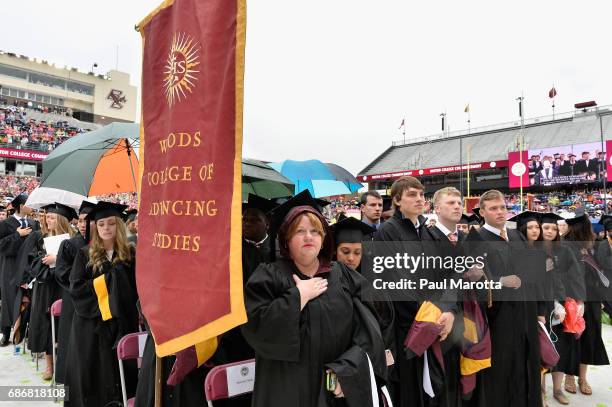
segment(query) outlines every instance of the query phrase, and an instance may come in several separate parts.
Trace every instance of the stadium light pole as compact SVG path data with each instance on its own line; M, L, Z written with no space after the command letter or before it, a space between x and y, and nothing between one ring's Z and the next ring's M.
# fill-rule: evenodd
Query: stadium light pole
M521 120L521 134L519 144L519 158L522 165L522 155L524 144L524 124L523 103L524 97L522 93L522 95L516 99L519 103L519 113ZM523 177L521 174L520 179L520 211L523 212Z
M607 173L606 171L606 176L603 177L604 197L604 214L608 214L607 199ZM603 128L602 119L602 115L598 108L598 112L600 128L600 132L601 150L603 152L605 152L604 143ZM602 169L607 167L607 162L605 162L601 168L603 168ZM607 155L606 153L604 156ZM598 173L601 174L601 172Z

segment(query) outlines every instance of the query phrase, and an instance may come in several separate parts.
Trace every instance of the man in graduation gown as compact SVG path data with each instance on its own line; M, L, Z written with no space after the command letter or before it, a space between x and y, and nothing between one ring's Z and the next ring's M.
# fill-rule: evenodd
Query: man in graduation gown
M268 262L272 261L270 238L268 234L269 228L269 220L266 214L277 206L273 201L251 194L249 194L247 202L242 204L242 216L243 244L251 245L257 249L263 262ZM244 281L248 280L250 273L245 275Z
M71 327L74 314L74 305L69 292L70 286L69 278L73 263L77 253L81 249L87 244L86 238L87 232L87 222L86 217L96 205L87 201L83 201L78 212L78 224L77 222L78 233L71 238L62 242L58 250L55 272L55 279L57 283L62 289L62 309L59 321L57 333L57 342L58 344L56 358L55 381L58 383L64 383L67 353L70 349L69 340Z
M0 342L0 346L8 346L11 328L15 321L15 317L19 310L15 308L15 303L20 286L17 277L22 246L28 235L34 230L38 230L38 223L27 218L27 216L32 210L25 205L28 196L25 194L20 194L12 200L11 205L15 212L13 215L0 223L0 262L1 272L2 310L0 320L0 326L3 336Z
M452 312L455 316L452 330L441 342L441 348L444 359L444 376L439 379L441 384L434 398L428 398L428 405L449 407L461 405L461 399L459 383L460 377L459 363L463 331L463 320L459 305L460 298L457 291L448 288L443 290L431 290L427 295L428 299L436 304L443 311ZM453 187L448 187L437 190L433 197L432 202L434 210L438 217L436 224L432 227L423 229L422 240L425 255L439 257L443 259L456 258L463 255L462 241L465 237L462 231L458 231L458 223L463 218L462 211L462 197L460 191ZM432 269L429 277L430 281L442 282L456 280L461 274L453 268ZM428 360L434 362L433 354L429 351ZM467 230L467 221L465 223Z
M425 202L423 185L415 177L402 177L394 182L391 188L391 195L395 209L394 216L381 225L374 240L380 242L388 242L389 247L395 247L399 253L405 249L397 242L417 242L409 246L415 253L408 253L414 256L419 256L422 250L419 243L424 232L425 219L422 215ZM395 340L397 348L397 356L395 362L395 368L391 380L393 396L396 405L403 407L422 406L428 404L428 398L423 389L423 357L415 357L409 358L404 354L403 346L411 326L414 322L421 300L416 290L411 290L414 297L409 301L395 301ZM443 326L443 332L444 338L451 331L454 319L453 313L445 309L438 323Z
M511 256L515 247L525 247L524 238L518 231L506 229L506 204L502 192L491 190L484 193L480 199L480 213L485 223L479 231L471 231L467 241L480 239L483 243L479 248L487 253L483 278L501 283L502 289L493 290L493 303L486 310L490 328L492 349L491 358L492 367L483 371L483 382L488 406L514 406L537 407L542 405L540 366L540 350L538 337L537 302L525 300L525 291L521 287L521 279L515 272L513 264L518 260Z
M268 213L278 206L275 202L249 193L247 202L243 204L243 243L242 250L243 282L244 286L261 262L271 262L271 255L270 238L268 234L269 222ZM219 346L213 358L216 364L223 364L255 358L255 353L245 340L239 326L221 335L219 339Z

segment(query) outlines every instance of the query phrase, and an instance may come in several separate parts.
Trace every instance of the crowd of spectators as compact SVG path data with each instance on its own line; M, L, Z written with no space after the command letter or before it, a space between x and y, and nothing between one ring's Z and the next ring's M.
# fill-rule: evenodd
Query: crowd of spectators
M28 110L21 107L8 106L0 109L0 143L6 147L18 149L28 149L44 151L51 151L64 141L73 136L82 133L83 129L76 128L69 125L67 121L59 121L55 122L37 121L27 117Z
M25 193L30 194L35 188L39 186L39 182L38 178L31 176L0 175L0 201L6 203L11 201L13 197L14 197L21 193ZM135 193L118 193L95 197L99 200L108 201L128 205L130 209L137 208L138 203L137 194Z
M37 187L38 187L39 183L38 179L36 177L28 176L0 175L0 195L5 198L9 197L13 197L17 195L22 192L26 192L29 193Z

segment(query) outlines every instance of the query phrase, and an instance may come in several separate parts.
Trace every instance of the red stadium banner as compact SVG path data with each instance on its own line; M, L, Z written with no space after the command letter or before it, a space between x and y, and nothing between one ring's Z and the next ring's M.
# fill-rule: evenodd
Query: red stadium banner
M528 151L516 151L514 152L509 152L508 157L509 169L508 173L509 179L509 188L521 188L521 177L522 179L522 188L530 187L530 183L528 167Z
M393 172L377 174L361 175L357 176L357 179L364 182L376 180L396 179L405 176L412 176L417 177L427 175L432 175L443 174L462 171L467 171L468 167L468 163L461 165L453 165L440 167L405 170ZM498 168L503 168L508 166L508 160L499 160L495 161L474 163L469 164L470 171L474 171Z
M37 151L31 150L15 149L5 148L0 148L0 157L28 160L36 161L40 161L44 160L47 156L48 152Z
M605 152L606 160L606 166L605 166L607 177L607 181L610 182L612 181L612 140L606 140L606 148Z
M217 336L246 321L242 288L241 249L241 166L243 91L246 7L245 0L166 0L137 26L143 37L141 148L141 183L137 261L137 284L143 311L154 336L158 356L166 356L202 342L214 341Z

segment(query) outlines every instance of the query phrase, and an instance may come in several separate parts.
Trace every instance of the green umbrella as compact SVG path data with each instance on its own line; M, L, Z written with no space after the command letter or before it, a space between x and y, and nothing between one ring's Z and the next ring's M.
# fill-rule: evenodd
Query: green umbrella
M136 192L138 183L138 151L140 128L139 123L112 123L100 129L75 136L64 142L49 154L43 162L43 173L40 187L56 188L87 196L92 196L124 192Z
M258 160L242 158L242 199L246 201L249 193L265 198L270 199L292 196L294 195L294 184L288 179L277 172L272 168L263 162Z

